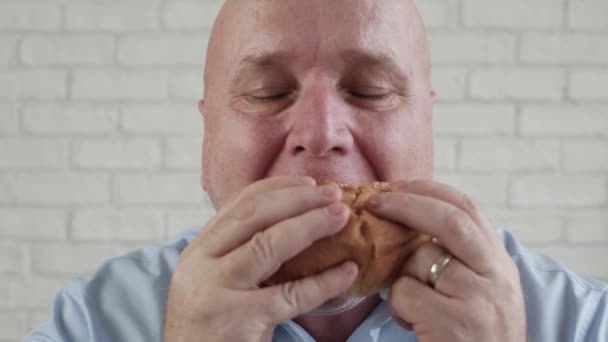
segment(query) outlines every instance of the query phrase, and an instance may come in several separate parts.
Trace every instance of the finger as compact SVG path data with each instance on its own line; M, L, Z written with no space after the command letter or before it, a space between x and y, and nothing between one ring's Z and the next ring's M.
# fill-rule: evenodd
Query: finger
M349 210L346 205L339 201L329 206L312 210L299 216L285 220L263 231L258 232L246 243L224 257L222 262L226 264L227 276L231 278L230 283L246 288L256 287L277 271L284 262L292 258L321 238L332 235L344 228L349 219Z
M435 290L449 297L456 297L461 298L466 294L478 287L481 281L480 276L461 263L458 259L453 258L443 270L439 276L435 284ZM414 277L424 284L429 284L429 278L431 266L436 262L438 258L446 253L445 249L436 244L431 242L427 242L419 247L405 262L403 268L403 274Z
M447 308L452 304L450 299L439 293L412 277L403 276L396 281L391 288L388 300L388 305L392 315L414 326L419 323L431 320L437 322L445 320Z
M437 237L444 246L467 266L480 275L491 271L492 257L495 253L493 245L488 242L478 225L463 211L449 203L425 196L402 192L376 194L368 204L368 208L379 216L404 225L425 234ZM381 200L374 203L373 199Z
M312 177L290 176L272 176L274 177L265 178L251 184L243 189L241 195L245 197L262 192L282 189L285 188L306 185L316 185L316 181Z
M304 313L311 311L330 299L338 297L347 291L353 283L357 276L358 271L357 266L354 262L349 261L325 271L315 276L309 277L299 280L269 287L259 290L261 294L260 298L265 306L268 322L273 324L294 318Z
M470 196L451 186L446 184L430 180L419 179L411 181L401 181L391 184L392 191L402 191L435 198L449 203L459 208L469 214L474 221L490 236L496 238L496 235L489 220L480 212L478 207L475 202Z
M274 177L265 178L252 183L245 187L240 191L232 195L226 203L218 211L219 214L224 210L232 207L232 205L243 198L248 198L255 194L262 192L297 186L310 185L316 185L316 180L311 177L289 176L272 176Z
M318 186L301 186L286 188L259 193L248 198L244 198L240 201L230 210L222 214L220 218L214 222L205 240L201 242L206 248L210 256L220 257L228 253L249 240L252 236L276 223L340 200L341 192L336 185Z
M216 222L222 219L228 211L232 209L238 201L245 197L250 198L254 194L262 192L282 189L292 187L310 185L316 185L316 181L311 177L285 176L275 176L263 179L262 179L247 186L241 191L236 193L229 198L222 208L219 208L217 214L209 221L201 232L192 242L192 244L196 244L208 239L210 235L214 235L215 231L222 228L218 228Z

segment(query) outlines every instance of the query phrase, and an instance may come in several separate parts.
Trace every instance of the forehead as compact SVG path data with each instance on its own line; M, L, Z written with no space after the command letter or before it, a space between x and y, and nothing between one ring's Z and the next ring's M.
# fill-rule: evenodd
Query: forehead
M233 37L224 37L233 42L229 45L234 49L228 54L234 64L250 61L253 56L263 56L272 53L297 59L304 63L315 62L319 59L338 61L353 56L351 51L367 52L367 55L382 58L388 57L397 60L407 59L408 52L415 50L416 40L411 29L412 9L404 6L405 0L384 0L380 1L354 0L277 0L237 1L235 13L232 19Z

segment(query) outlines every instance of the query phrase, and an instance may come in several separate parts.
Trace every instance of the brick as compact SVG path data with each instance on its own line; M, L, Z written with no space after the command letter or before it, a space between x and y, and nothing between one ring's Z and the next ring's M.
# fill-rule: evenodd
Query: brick
M436 178L439 182L449 184L462 192L469 195L480 207L492 205L503 205L507 203L508 176L499 174L467 174L442 172L437 174Z
M433 89L437 92L437 98L439 102L447 100L463 100L467 91L467 74L466 70L462 68L446 67L433 67L432 80Z
M485 135L493 136L502 135L512 135L514 131L516 114L515 111L515 106L508 104L440 104L435 107L433 126L436 134L445 135L460 135L469 136L474 135L478 136Z
M85 175L65 173L26 173L22 174L12 174L0 176L0 179L5 179L10 186L8 195L14 197L20 204L37 204L54 205L77 204L89 204L107 202L109 198L109 181L107 175L95 175L89 174ZM2 188L1 181L0 182L0 189Z
M160 71L149 71L109 70L105 71L95 70L88 70L86 71L75 71L71 88L71 92L74 98L78 99L91 100L161 100L167 98L167 73Z
M564 169L568 171L608 171L608 142L602 141L583 141L567 142L564 143Z
M208 39L208 35L192 34L185 34L140 34L121 37L118 42L118 63L130 66L179 66L186 65L199 66L201 71L203 67L203 63L204 48L207 44Z
M164 234L164 222L163 213L158 210L157 211L130 209L85 209L75 212L71 230L71 236L74 240L81 241L157 241L163 238Z
M170 74L169 79L169 96L173 99L196 101L202 98L204 89L203 80L203 67L199 68L175 71ZM204 65L204 55L202 61Z
M606 85L608 81L608 70L601 68L603 69L591 70L581 70L575 71L570 74L569 85L569 97L576 100L599 100L608 101L608 88Z
M605 279L608 278L608 268L605 267L605 260L608 260L608 249L604 246L583 246L561 245L557 245L539 248L538 251L542 253L550 256L558 260L558 261L576 272L586 276Z
M209 30L211 27L223 3L222 1L214 0L208 1L175 1L167 3L161 12L161 20L165 27L172 30Z
M574 243L608 243L608 214L604 211L600 211L598 212L594 212L574 213L570 214L566 221L567 235L567 240Z
M16 133L19 129L19 122L17 110L17 104L9 102L0 102L0 134L12 133Z
M11 208L0 208L0 237L11 239L44 240L59 240L66 238L67 214L64 210L58 209Z
M20 245L10 242L0 242L0 274L16 274L23 273L25 269L25 256L22 248Z
M40 66L57 66L98 65L107 65L113 63L114 55L114 41L112 37L108 35L79 35L75 36L57 35L50 36L46 35L44 36L31 36L24 38L21 47L21 57L25 65Z
M109 2L106 1L97 3L70 3L66 4L65 14L66 28L73 31L102 31L119 32L130 31L153 30L159 28L158 1L131 1L119 2L121 1Z
M2 35L0 38L0 66L11 66L17 64L18 56L17 50L18 42L18 38L15 36L10 36Z
M476 28L505 28L509 29L534 28L557 28L561 27L564 15L563 6L561 2L553 0L537 0L533 1L517 0L508 1L508 2L497 0L468 0L463 2L463 18L465 26Z
M167 139L165 154L165 166L172 169L179 169L200 170L202 161L202 137L196 138L171 138Z
M170 210L168 213L168 239L190 228L199 227L203 229L216 213L212 206L208 201L204 201L204 205L198 208L189 210L183 209Z
M45 311L43 311L29 312L27 316L27 332L29 332L38 327L44 322L48 320L49 319L48 306L51 306L49 305L48 305ZM49 300L49 304L51 303Z
M456 165L457 151L456 153L457 144L454 140L438 138L434 140L435 164L435 170L451 170L455 169Z
M54 277L47 277L35 276L16 280L15 283L15 301L20 309L45 309L49 307L54 298L65 284L65 279ZM72 256L75 260L79 260L79 256Z
M0 174L0 203L4 204L9 203L14 203L17 197L15 187L12 181L12 177Z
M66 103L29 103L24 106L23 113L23 123L25 132L63 135L68 134L101 134L117 132L119 115L117 106L109 104L81 103L66 102Z
M470 93L473 98L487 100L491 99L510 100L554 100L561 99L565 85L565 77L562 71L551 69L512 68L499 68L495 69L484 69L471 71L471 86Z
M578 65L587 64L596 64L603 65L608 63L608 37L579 34L557 34L531 33L529 34L524 34L522 39L521 58L525 62L548 64L574 64Z
M608 13L608 3L604 0L590 0L586 1L573 1L569 2L568 27L579 30L608 30L608 16L605 14Z
M68 146L66 140L30 138L0 138L0 169L59 169L67 167L68 155Z
M0 98L19 99L25 98L30 99L58 99L65 98L67 93L67 79L66 72L61 71L22 69L13 69L0 72Z
M507 226L509 231L521 242L525 244L532 244L536 245L545 244L551 244L562 240L564 235L564 229L561 227L562 223L558 220L550 218L527 218L520 221L513 221Z
M523 134L538 136L585 136L608 135L608 106L594 105L575 105L558 104L554 105L527 105L522 107L520 123L520 129Z
M528 211L524 210L503 209L501 210L493 210L485 212L486 216L491 220L496 228L501 228L510 232L521 242L525 244L544 245L564 241L565 231L564 224L564 220L559 214L552 210L543 211L535 210Z
M456 64L460 65L465 64L489 64L510 63L515 61L516 51L516 38L512 33L490 32L457 33L429 32L429 40L433 65Z
M485 139L467 139L461 143L461 155L459 165L460 168L468 171L540 171L557 170L560 166L560 145L558 141L527 141L520 139L503 139L487 138Z
M113 184L113 191L116 201L121 204L193 204L200 203L202 195L200 180L200 175L197 171L192 173L177 173L158 175L120 175L115 178Z
M7 276L0 276L0 310L14 307L14 301L15 303L14 296L15 288L14 284L12 280L13 276Z
M72 153L73 164L79 168L101 170L149 169L157 167L160 163L161 154L160 143L156 140L131 139L125 140L115 140L109 141L105 139L103 140L88 140L78 141L73 144Z
M602 176L552 175L554 174L540 174L536 175L517 176L513 181L510 193L512 204L518 207L557 207L580 208L588 206L594 206L605 205L607 196L606 191L606 179Z
M26 332L26 315L21 312L0 312L0 339L12 341L11 339L14 339L14 341L19 341L23 336Z
M193 136L201 136L203 132L203 126L201 114L198 111L196 103L190 103L188 104L165 104L161 105L135 104L130 104L122 106L122 114L121 125L122 129L128 133L139 134L187 134Z
M43 275L73 275L93 271L101 265L101 263L112 257L119 255L119 248L109 245L99 245L67 243L46 243L44 244L32 244L30 251L32 266L32 270Z
M61 7L57 4L43 3L39 2L23 3L16 1L8 2L0 3L0 30L4 31L9 30L39 30L44 31L55 30L59 30L61 26Z
M423 19L424 23L427 28L439 28L452 27L456 25L459 17L458 10L459 6L457 0L448 0L446 1L417 1L416 5Z

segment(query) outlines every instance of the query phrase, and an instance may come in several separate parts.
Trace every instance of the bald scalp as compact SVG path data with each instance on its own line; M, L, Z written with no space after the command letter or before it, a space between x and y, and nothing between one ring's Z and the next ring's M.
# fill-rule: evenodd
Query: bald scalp
M291 2L304 3L300 0L225 0L223 5L213 25L208 46L204 74L205 94L214 82L214 78L219 75L225 75L229 70L221 70L217 65L225 65L228 58L233 57L225 53L226 45L230 44L234 45L240 42L238 33L244 29L243 25L249 25L251 21L256 22L262 18L266 11L272 10L279 6L284 6ZM334 0L330 2L323 0L307 0L305 3L318 10L317 13L322 16L325 11L323 6L328 6L339 11L345 7L341 2L347 2L350 9L355 8L357 3L363 8L359 10L363 15L369 16L369 20L377 19L380 7L392 7L388 12L402 17L402 22L407 24L407 37L402 38L413 46L417 62L421 64L425 80L430 83L430 73L431 69L430 56L426 30L421 16L413 0L384 0L380 2L376 0Z

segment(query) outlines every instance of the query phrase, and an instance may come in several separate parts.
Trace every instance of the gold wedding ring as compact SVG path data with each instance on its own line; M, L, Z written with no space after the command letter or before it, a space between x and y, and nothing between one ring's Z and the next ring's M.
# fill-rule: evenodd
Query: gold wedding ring
M444 253L436 259L434 263L431 265L428 278L429 285L430 285L434 288L439 277L443 271L447 266L452 259L452 256L448 253Z

